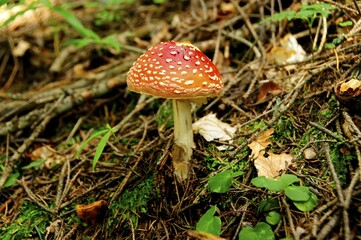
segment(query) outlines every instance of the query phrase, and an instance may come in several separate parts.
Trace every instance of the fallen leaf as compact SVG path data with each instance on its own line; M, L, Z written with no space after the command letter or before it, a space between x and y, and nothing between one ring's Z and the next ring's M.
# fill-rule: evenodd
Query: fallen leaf
M272 63L278 64L279 65L283 65L291 63L296 63L304 60L306 56L306 53L300 44L298 44L297 40L293 35L289 34L288 34L280 40L280 45L278 48L277 46L272 48L271 50L267 55L268 60ZM293 69L297 66L293 65L291 66L287 66L288 70Z
M283 170L284 171L290 165L293 158L292 156L286 153L277 154L270 152L268 152L266 158L263 154L259 154L257 158L254 160L254 164L258 172L258 176L264 176L268 178L276 178L280 176Z
M41 159L45 161L44 164L45 167L49 169L53 167L52 166L59 164L60 164L66 160L65 156L57 153L58 152L49 145L44 145L42 146L37 148L32 151L29 156L33 161Z
M293 158L291 155L285 153L277 154L270 152L266 152L266 147L272 143L269 139L272 135L275 129L271 128L263 133L248 145L252 151L252 155L254 160L254 164L258 172L258 176L264 176L270 178L277 178L282 172L284 170L290 165Z
M298 70L299 65L294 63L300 62L306 60L307 54L304 50L301 45L299 45L296 38L292 34L288 34L282 38L267 54L267 63L271 65L270 67L266 69L263 73L265 75L266 79L270 79L282 88L286 92L293 90L295 86L299 81L299 77L291 72L294 70ZM259 65L256 63L251 67L257 71L258 71ZM277 65L279 67L274 67L273 65Z
M280 43L282 48L290 54L290 57L286 59L286 63L296 63L305 60L306 52L298 42L296 38L291 34L287 34L286 36L281 39Z
M20 57L24 56L25 52L31 47L31 44L28 42L24 40L20 40L17 45L13 48L12 52L13 56Z
M222 141L231 141L233 138L236 131L236 127L232 127L228 124L220 121L221 120L217 119L215 114L211 113L200 119L194 123L193 124L193 132L197 132L201 135L209 142L218 139Z
M275 129L271 128L261 134L253 141L249 144L248 145L252 151L252 154L254 158L257 158L260 152L266 148L267 148L267 146L271 144L271 141L269 139L273 133Z
M265 83L260 87L259 93L257 97L257 102L255 103L259 103L262 102L266 99L268 95L272 95L275 96L281 93L282 92L282 88L278 85L272 81L269 81Z

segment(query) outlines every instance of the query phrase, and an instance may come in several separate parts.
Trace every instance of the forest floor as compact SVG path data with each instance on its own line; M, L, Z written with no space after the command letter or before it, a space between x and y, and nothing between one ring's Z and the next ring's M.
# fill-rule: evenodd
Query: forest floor
M0 102L0 239L230 239L361 239L361 187L360 183L361 143L361 14L359 1L246 1L242 0L116 1L46 1L0 1ZM169 40L191 42L211 59L222 75L224 86L222 95L194 108L192 114L193 122L203 121L194 136L195 147L192 155L189 178L182 182L177 181L172 168L173 126L172 101L130 92L126 83L127 73L135 60L150 47Z

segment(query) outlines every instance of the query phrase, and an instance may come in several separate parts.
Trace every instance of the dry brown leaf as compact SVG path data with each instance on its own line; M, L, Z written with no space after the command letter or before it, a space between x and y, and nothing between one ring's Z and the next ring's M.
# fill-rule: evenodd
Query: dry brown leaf
M24 56L24 55L26 52L31 46L32 45L28 42L24 40L20 40L17 44L13 49L12 52L13 56L20 57Z
M304 60L306 55L306 53L300 44L298 44L297 39L291 34L286 34L280 41L280 47L275 46L277 47L272 48L270 52L267 54L267 58L270 63L275 63L279 65L282 65L290 63L296 63ZM285 67L289 70L294 69L295 69L297 65L290 65Z
M263 154L259 154L257 158L254 160L254 164L258 172L258 176L264 176L268 178L275 178L279 177L282 172L283 171L290 165L293 158L292 156L286 153L277 154L270 152L269 152L267 157L263 156Z
M59 164L65 161L65 156L58 154L56 150L50 147L52 146L49 145L44 145L42 146L37 148L30 153L29 157L34 161L40 159L44 160L44 166L49 169L54 165Z
M259 103L264 101L268 98L266 97L270 95L276 96L282 92L282 88L278 85L272 81L269 81L265 83L260 87L259 93L257 97L257 102L255 103Z
M220 121L216 116L216 114L212 113L210 113L197 121L192 125L193 129L194 132L198 133L204 137L208 142L218 139L222 141L228 141L232 140L236 131L236 127L232 127L228 124Z
M252 154L254 158L257 158L260 152L266 148L267 148L267 146L271 144L271 141L269 139L273 133L275 129L271 128L270 129L264 132L260 135L253 141L249 144L248 143L248 147L252 150Z
M269 139L275 130L272 128L263 133L252 142L248 145L251 149L254 161L254 164L258 172L258 176L264 176L270 178L275 178L279 176L282 171L286 169L288 165L290 165L293 157L291 155L284 153L280 154L276 154L271 152L267 152L267 157L265 157L265 149L272 143Z

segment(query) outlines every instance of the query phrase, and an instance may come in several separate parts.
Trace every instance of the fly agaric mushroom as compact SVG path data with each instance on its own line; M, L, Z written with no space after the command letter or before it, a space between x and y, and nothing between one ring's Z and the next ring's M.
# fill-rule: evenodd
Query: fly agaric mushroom
M168 98L172 99L174 115L174 144L172 152L172 160L175 174L179 181L185 180L188 176L189 168L189 164L192 154L192 150L195 146L193 139L191 111L191 102L200 104L206 102L206 98L218 96L221 94L223 87L222 78L218 70L211 60L196 47L188 42L181 42L169 41L160 43L146 51L143 55L140 56L130 69L127 75L127 83L128 87L131 91L163 98Z

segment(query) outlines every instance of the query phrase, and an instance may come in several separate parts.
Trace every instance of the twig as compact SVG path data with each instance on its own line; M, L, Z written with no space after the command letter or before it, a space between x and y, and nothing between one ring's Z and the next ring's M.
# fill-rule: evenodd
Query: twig
M123 180L117 189L114 193L109 204L110 205L116 200L123 191L126 184L129 180L135 170L140 162L143 158L143 154L142 152L132 167L127 173Z
M280 198L282 199L283 206L285 207L286 211L286 213L289 224L290 227L294 238L295 240L299 240L299 236L296 231L292 218L290 209L288 204L285 199L285 197Z
M51 213L55 213L55 211L54 210L49 208L48 206L41 202L41 200L29 189L31 188L28 188L26 183L25 182L23 178L21 181L22 185L26 192L29 198L34 202L40 207L47 211L47 212Z
M341 211L337 211L329 221L321 230L317 235L316 239L318 240L322 240L326 238L331 231L332 233L332 230L339 222Z
M353 194L353 191L356 185L360 180L360 170L356 171L354 172L356 172L352 179L350 184L346 192L345 193L345 197L344 206L347 210L348 209L351 203L352 198Z
M338 197L338 198L342 205L344 205L344 197L342 192L342 188L338 177L335 169L330 155L330 151L328 143L324 142L322 142L322 147L325 153L326 158L331 174L336 186L336 190Z
M356 154L358 161L359 172L360 174L359 174L361 178L361 156L360 148L358 147L355 148Z
M327 35L327 21L326 17L322 17L320 20L320 23L322 23L322 28L323 28L321 40L319 46L317 50L313 55L313 57L311 54L310 58L312 58L322 52L323 48L324 44L325 46ZM316 40L317 42L316 38L314 44L316 44ZM317 37L317 34L316 35Z
M354 133L356 135L355 139L349 139L351 143L352 142L357 142L353 145L359 146L356 144L361 144L361 132L352 119L352 118L346 111L342 111L342 114L345 120L349 126L350 131Z
M321 126L318 124L314 122L311 122L310 120L309 124L319 130L323 132L332 137L338 141L343 143L349 148L351 147L350 144L346 143L340 136L336 135L331 131L322 126Z
M332 199L334 200L328 202L317 209L315 211L311 233L312 231L312 236L315 237L317 236L318 229L324 222L338 207L336 204L338 203L338 199L336 198ZM331 207L333 208L328 211L329 212L324 213L322 212ZM322 214L322 216L319 220L319 215Z
M4 169L0 178L0 192L10 175L13 170L14 167L21 156L28 148L32 143L40 134L45 128L49 122L56 114L54 110L63 98L59 98L59 99L56 103L51 106L47 112L47 114L39 125L37 125L33 132L23 143L12 156L8 162L9 163L5 165Z
M249 18L244 11L238 4L239 3L234 0L231 0L231 1L236 8L238 12L239 12L243 19L247 27L251 33L253 37L257 43L258 47L261 51L263 59L264 57L265 59L266 52L261 41L260 40L249 19Z
M134 115L140 111L151 102L155 100L155 99L156 98L153 97L149 98L145 101L140 104L137 104L133 110L126 116L123 118L121 122L114 127L114 129L121 131L123 130L124 126L124 124L130 120Z
M75 223L70 231L66 234L62 240L65 240L74 239L73 236L77 229L78 229L79 225L79 223Z
M68 206L73 203L78 199L95 190L102 187L105 187L114 181L117 180L123 176L116 176L118 177L108 178L96 185L88 189L82 193L80 194L75 195L73 198L66 202L62 203L59 209L61 209L67 206Z
M238 233L239 233L242 226L244 222L244 220L246 216L246 212L247 210L249 205L249 201L247 201L245 205L242 206L242 212L243 210L242 215L241 220L240 220L234 235L232 238L232 240L234 240L238 239Z
M263 71L263 67L265 63L265 60L262 60L260 65L256 73L255 73L247 90L243 95L242 97L245 99L249 98L250 95L253 91L257 81L258 81L260 74Z
M241 43L242 43L247 46L251 49L252 49L257 59L262 57L262 55L260 51L255 45L255 44L248 40L244 38L233 33L230 33L225 30L221 30L222 34L228 37L238 41Z
M63 189L65 174L66 169L71 166L68 166L68 161L65 161L61 170L58 183L56 196L55 201L55 206L54 210L56 214L57 213L59 209L61 203L62 197ZM68 170L69 172L69 169Z
M350 240L350 232L349 219L347 209L348 211L348 206L345 205L345 199L342 190L340 182L337 175L331 158L330 153L329 145L325 142L324 143L323 141L322 146L324 150L331 174L334 180L336 187L337 195L342 207L343 207L342 212L344 227L344 239L348 240L349 238ZM352 192L352 190L353 186L348 190Z

